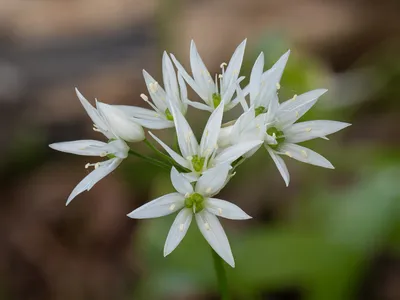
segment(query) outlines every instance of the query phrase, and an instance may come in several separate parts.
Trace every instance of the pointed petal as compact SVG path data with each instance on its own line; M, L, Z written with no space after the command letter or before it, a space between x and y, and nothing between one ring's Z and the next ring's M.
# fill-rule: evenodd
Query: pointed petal
M130 213L127 216L134 219L140 219L155 218L165 216L173 213L183 208L184 206L184 198L182 194L176 193L172 193L165 195L149 202L141 206Z
M185 178L191 183L195 182L197 181L199 177L199 173L195 172L191 172L187 173L181 173L181 175Z
M132 118L133 121L142 126L149 129L163 129L170 128L174 127L174 122L170 121L160 118L149 118L145 119L137 118Z
M261 85L261 78L263 73L264 63L264 54L265 53L261 52L256 61L252 69L250 77L250 82L249 86L250 90L250 105L254 105L256 103L254 103L259 93Z
M130 116L128 117L141 118L145 118L143 119L152 118L158 118L159 116L159 114L155 111L151 109L147 109L142 107L133 106L123 105L114 105L114 107L116 107L124 111L126 115Z
M317 101L320 96L321 96L328 91L325 89L319 89L310 91L300 95L295 98L284 102L280 105L276 115L277 122L281 123L281 126L286 127L291 125L307 112Z
M305 141L310 140L316 138L323 138L330 134L334 133L347 127L352 124L342 122L325 120L315 120L313 121L308 121L304 122L296 123L286 129L285 132L286 141L290 143L296 143Z
M201 98L205 101L209 100L208 99L208 91L203 90L199 84L190 76L184 68L175 57L173 54L170 54L173 61L178 70L178 71L185 80L189 85L199 96Z
M241 68L245 49L247 40L245 38L245 40L241 42L241 44L237 47L232 56L225 71L223 80L222 89L223 91L227 91L230 86L235 83L239 75Z
M206 201L206 209L211 213L215 215L229 219L236 220L242 220L251 219L252 217L247 214L240 208L236 205L227 201L215 198L208 198Z
M216 216L210 213L206 210L203 210L195 215L198 226L200 230L204 237L217 254L223 259L231 266L234 267L235 265L234 260L229 243L226 235L219 221Z
M266 145L266 148L270 155L276 165L277 168L285 182L286 186L288 186L290 181L290 175L289 173L286 165L282 158L274 152L271 148Z
M179 146L181 152L184 158L198 154L198 147L199 149L198 143L194 134L190 126L185 118L182 114L179 109L172 105L172 113L175 125Z
M190 185L190 181L177 171L175 167L172 167L170 177L171 177L171 181L174 187L180 194L184 195L188 193L193 193L193 188L191 184Z
M97 106L99 111L109 126L111 131L117 136L128 142L135 142L142 141L145 137L143 129L140 125L136 123L121 109L112 105L104 104L106 103L97 102Z
M167 109L166 94L164 90L159 84L147 71L143 70L143 76L145 80L148 91L150 96L157 108L163 112Z
M188 100L188 97L186 84L181 74L179 72L178 74L178 81L180 92L180 98L179 107L182 113L182 114L186 114L187 110L187 103L184 101Z
M223 162L231 163L249 151L256 147L260 146L262 143L262 141L248 141L250 142L246 142L240 143L236 145L231 146L223 150L218 154L216 156L213 161L214 164L225 163Z
M164 149L177 163L186 168L190 168L190 163L185 159L177 153L174 151L168 146L158 138L151 132L149 130L149 133Z
M216 148L217 144L218 137L222 121L223 114L224 110L224 104L221 102L215 110L210 116L205 127L201 140L200 147L200 153L201 157L209 157Z
M193 213L190 209L184 208L179 212L172 225L168 234L164 248L164 257L170 254L179 244L182 240L186 234L190 226L193 217Z
M171 99L177 103L179 102L180 96L178 87L178 83L175 70L174 69L172 62L167 53L164 50L162 61L162 68L164 84L166 94L169 95L170 99Z
M225 184L227 180L228 174L231 167L228 163L224 163L216 166L216 167L206 170L198 180L196 184L195 191L200 194L207 197L217 194L221 190Z
M289 50L279 58L279 60L274 64L272 68L265 72L262 77L262 87L258 103L255 105L260 106L268 107L272 97L276 96L279 84L285 67L289 57L290 51Z
M289 143L285 143L279 148L279 152L297 160L310 164L326 168L333 169L334 169L333 165L325 158L319 154L315 152L310 149L294 144Z
M213 110L213 108L205 104L198 102L191 101L187 99L186 101L185 99L185 103L186 103L191 106L200 110L208 111L212 112Z
M191 41L190 54L190 62L193 75L193 79L194 78L196 82L207 95L207 97L210 97L214 88L214 83L207 69L198 52L195 44L193 40Z
M109 160L99 163L99 166L83 179L74 189L68 198L66 204L67 206L76 196L85 191L89 191L96 183L115 170L123 160L118 158L114 158Z
M63 152L70 153L78 155L93 156L103 156L105 151L104 149L108 144L100 141L92 140L79 140L77 141L63 142L50 144L49 147L55 150Z

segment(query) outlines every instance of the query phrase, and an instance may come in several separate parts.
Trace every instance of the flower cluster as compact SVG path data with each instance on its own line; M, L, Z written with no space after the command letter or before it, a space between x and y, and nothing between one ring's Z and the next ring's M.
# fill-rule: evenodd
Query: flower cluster
M276 165L286 184L289 185L289 173L285 163L281 156L287 156L303 162L327 168L333 168L332 163L317 153L296 143L318 138L323 138L350 125L347 123L323 120L300 122L296 123L317 101L327 90L317 89L294 97L281 103L278 98L281 77L290 53L286 52L269 70L264 71L264 53L259 55L251 71L249 83L244 89L240 84L244 77L239 76L246 44L246 39L237 47L228 64L221 63L221 73L212 77L203 62L192 40L190 50L191 76L173 55L164 52L162 62L163 88L147 71L143 72L149 95L139 95L152 109L122 105L110 105L96 101L95 108L76 90L78 97L94 124L93 130L100 132L106 137L107 141L85 140L50 144L53 149L80 155L107 157L104 161L92 164L88 163L85 167L93 166L94 170L77 185L68 198L67 204L83 191L91 189L96 183L114 170L130 154L136 155L160 166L169 168L171 181L176 191L151 201L129 213L129 217L138 219L162 217L179 211L169 232L164 249L165 256L172 252L184 237L194 216L201 232L212 248L229 264L233 267L234 261L229 242L217 217L239 220L252 218L234 204L214 197L227 184L239 165L254 154L263 145ZM185 116L189 106L212 113L205 126L199 144ZM155 130L173 128L176 132L178 143L177 149L173 149L151 132L148 133L166 152L162 152L145 138L143 127ZM138 153L126 144L143 141L160 156L161 160L150 158ZM222 124L224 112L236 107L239 103L243 112L237 119ZM187 85L199 96L202 102L188 100Z

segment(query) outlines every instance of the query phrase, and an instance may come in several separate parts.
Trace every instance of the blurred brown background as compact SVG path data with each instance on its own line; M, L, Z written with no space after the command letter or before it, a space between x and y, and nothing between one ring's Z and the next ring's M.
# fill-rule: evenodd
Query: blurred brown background
M2 141L0 149L0 299L218 299L210 252L194 225L178 249L168 258L162 258L162 248L172 217L138 222L127 218L126 214L143 203L171 190L168 175L132 158L90 191L79 196L66 209L65 201L72 189L88 173L84 168L88 158L53 152L47 145L53 142L98 137L74 93L75 85L88 98L115 104L144 105L138 95L146 90L140 73L143 67L161 82L161 57L164 50L175 53L188 67L189 44L192 37L211 73L219 72L219 63L228 60L235 47L247 36L248 42L242 72L248 75L252 64L260 51L265 51L268 67L290 47L292 53L281 84L282 100L315 88L328 88L329 92L305 118L349 121L353 126L331 137L331 141L313 141L308 144L332 161L337 170L326 170L287 160L293 181L287 189L266 152L261 153L244 165L221 196L239 205L255 219L244 222L223 222L232 245L237 267L228 273L234 299L260 299L277 300L310 299L318 300L361 299L400 300L400 294L400 128L400 2L396 0L270 0L135 1L131 0L0 0L0 136ZM202 127L206 113L189 114L192 124ZM146 151L142 145L134 145L138 150Z

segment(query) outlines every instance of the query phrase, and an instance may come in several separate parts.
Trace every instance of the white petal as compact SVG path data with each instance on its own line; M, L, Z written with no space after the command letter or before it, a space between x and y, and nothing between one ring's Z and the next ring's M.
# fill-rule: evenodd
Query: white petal
M279 152L297 160L310 164L323 167L325 168L334 169L333 165L325 158L324 157L308 148L297 145L295 144L285 143L279 147Z
M200 147L200 153L201 157L209 157L216 148L217 144L218 137L222 121L223 114L224 110L224 104L221 102L214 112L210 116L205 127L201 140Z
M226 235L219 221L216 216L204 210L199 213L195 214L197 224L200 230L204 237L217 254L223 259L231 266L234 267L235 265L234 260L229 243Z
M183 208L184 206L184 198L181 194L177 193L171 193L158 198L147 203L134 210L126 216L135 219L140 219L155 218L165 216L173 213Z
M258 106L268 107L272 97L276 96L277 91L278 87L280 81L290 53L290 50L289 50L279 58L279 60L274 64L272 68L265 72L262 77L262 86L260 94Z
M251 219L252 217L245 213L241 208L234 204L224 200L213 198L208 198L205 205L206 209L211 213L215 215L229 219L236 220L240 220Z
M67 206L76 196L85 191L89 191L96 183L115 170L123 160L118 158L114 158L109 160L99 163L99 166L83 179L74 189L68 198L66 204Z
M286 129L285 132L286 141L290 143L296 143L305 141L310 140L316 138L323 138L330 134L334 133L347 127L352 124L342 122L325 120L315 120L313 121L308 121L304 122L296 123Z
M167 109L166 94L164 90L159 84L147 71L143 70L143 74L146 84L150 96L157 108L163 112Z
M185 178L191 183L195 182L197 181L199 177L199 173L195 172L191 172L187 173L181 173L181 175Z
M185 103L186 103L191 106L200 110L203 110L212 112L213 110L213 108L205 104L197 102L191 101L187 99L186 101L185 99Z
M222 89L223 91L227 91L230 86L235 83L239 75L241 68L245 49L246 43L246 38L236 49L233 54L229 62L225 72L224 75Z
M280 105L276 115L277 120L284 128L291 125L308 111L317 101L320 96L321 96L328 91L325 89L317 89L300 95L295 98L284 102Z
M183 195L187 194L188 193L193 193L193 188L191 184L190 185L190 181L177 171L175 167L172 167L170 177L171 175L171 181L173 185L176 190L177 191Z
M129 142L135 142L142 141L145 137L144 132L142 127L136 123L121 109L112 105L104 104L106 103L97 102L98 109L101 114L107 122L109 126L111 131L117 136Z
M145 118L143 119L151 118L155 118L159 117L159 113L153 110L135 106L121 105L114 105L114 107L116 107L124 111L126 115L130 116L128 117L141 118Z
M207 96L210 97L212 93L212 91L214 87L214 83L207 69L198 52L195 44L193 40L191 41L190 54L190 62L193 75L194 78L197 84L201 87L202 91L203 91L207 92Z
M133 121L142 126L149 129L163 129L170 128L174 127L174 123L173 121L169 121L161 118L150 118L144 119L136 118L132 118Z
M263 73L264 63L264 54L265 53L261 52L256 61L252 69L250 77L250 85L249 83L250 91L250 104L252 105L256 104L254 102L257 97L259 94L261 83L261 78Z
M50 144L49 147L55 150L78 155L93 156L102 156L105 152L105 148L108 144L103 142L94 140L79 140L77 141L63 142Z
M174 151L168 146L158 138L151 132L149 130L149 133L164 149L177 163L186 168L190 168L190 163L180 155Z
M256 147L260 146L262 143L262 141L248 141L250 142L246 142L240 143L236 145L231 146L223 150L218 154L216 156L213 161L214 164L225 163L223 162L231 163L237 159L242 156L247 152L251 150Z
M198 180L195 187L195 191L200 194L207 197L217 194L221 190L225 184L227 180L228 174L231 167L228 163L224 163L216 166L216 167L206 170Z
M172 62L167 53L164 50L162 61L162 68L164 84L165 90L167 95L169 95L176 103L179 98L180 100L180 96L178 87L178 83L175 70L174 69Z
M286 186L288 186L290 181L290 176L286 165L282 158L274 152L271 148L266 145L266 148L270 155L276 165L277 168L285 182Z
M231 135L233 127L233 125L225 127L222 127L220 130L218 138L218 145L220 148L224 148L230 145L231 145Z
M182 240L186 234L189 227L192 221L193 213L190 209L184 208L179 212L172 225L169 232L165 243L164 250L164 257L170 254L179 244Z
M186 158L197 154L199 146L195 136L190 126L185 118L182 114L179 109L172 105L172 113L174 120L176 131L177 136L180 150L184 158Z
M197 94L205 101L209 100L208 99L208 91L202 89L201 86L196 83L194 79L190 76L184 68L175 57L173 54L170 54L173 61L178 70L178 71L185 80L196 93Z
M75 88L75 91L78 97L78 98L86 111L93 122L102 132L107 138L110 138L115 137L110 131L109 133L109 129L107 125L95 107L92 106L85 97L81 94L77 88Z

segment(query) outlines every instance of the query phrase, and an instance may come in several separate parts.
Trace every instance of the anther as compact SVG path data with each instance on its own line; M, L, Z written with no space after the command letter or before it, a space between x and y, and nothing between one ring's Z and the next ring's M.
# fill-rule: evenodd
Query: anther
M311 132L312 130L312 128L306 128L305 131L307 132Z
M292 99L292 101L296 99L297 98L297 94L295 94Z
M149 86L150 91L154 93L156 93L158 89L158 82L153 82L155 83L150 83Z
M308 158L308 154L307 153L305 150L301 150L302 155L306 158Z
M218 208L218 211L219 215L222 215L222 209L220 208Z
M222 79L223 77L222 73L221 75L220 73L218 76L219 79Z
M225 67L226 65L227 67L227 63L223 62L224 63L221 63L220 67L221 69Z
M293 157L291 153L288 151L286 151L285 154L291 158Z
M172 204L169 208L170 211L173 211L175 208L175 204Z
M276 87L278 91L281 87L280 84L281 83L276 83Z
M145 101L148 101L148 99L147 95L146 95L142 93L141 95L140 93L140 97Z
M296 111L296 117L299 117L299 113L300 112Z
M183 232L184 230L184 224L180 224L179 228L180 232Z
M206 189L206 193L210 193L212 189L210 187Z

